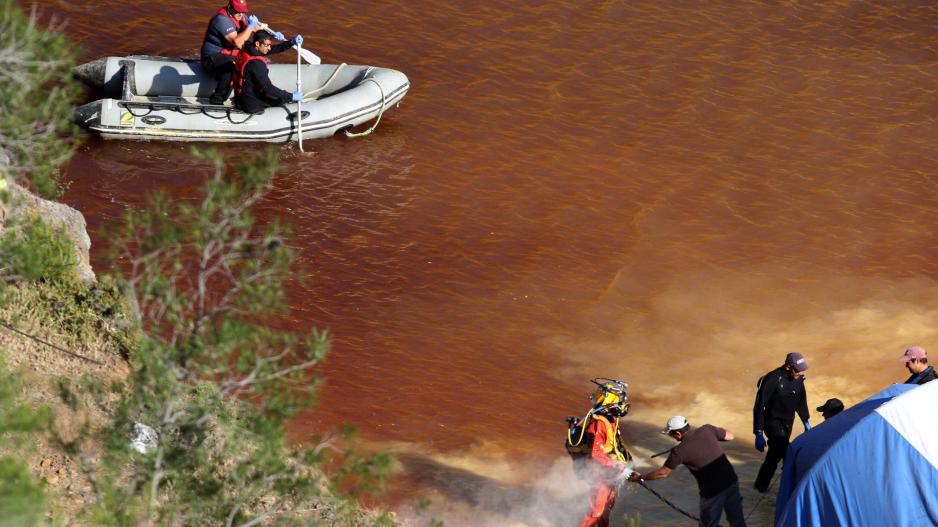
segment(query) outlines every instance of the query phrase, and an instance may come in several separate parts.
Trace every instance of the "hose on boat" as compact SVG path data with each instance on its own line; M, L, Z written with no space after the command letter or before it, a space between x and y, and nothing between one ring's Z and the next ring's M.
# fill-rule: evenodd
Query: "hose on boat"
M354 138L369 135L374 132L386 108L386 97L382 87L375 79L368 77L361 82L373 82L378 88L381 95L381 105L375 122L370 128L362 132L356 133L344 130L346 137ZM311 100L315 100L317 95L328 87L335 79L341 69L348 64L342 63L337 67L323 85L314 90L304 93L303 101Z
M322 86L314 90L304 93L303 100L304 102L308 100L315 100L314 94L315 95L324 90L329 86L336 77L338 73L341 69L347 65L346 63L342 63L336 68L332 74Z
M367 78L362 82L373 82L379 89L381 96L381 106L377 115L377 117L373 125L368 129L362 132L357 133L344 130L345 135L350 138L355 138L370 135L377 127L385 110L386 97L382 87L374 78Z

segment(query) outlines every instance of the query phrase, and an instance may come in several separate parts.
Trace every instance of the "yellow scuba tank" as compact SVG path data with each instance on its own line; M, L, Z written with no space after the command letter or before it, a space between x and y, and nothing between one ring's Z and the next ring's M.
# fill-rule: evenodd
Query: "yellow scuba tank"
M573 462L575 474L581 479L586 476L587 461L590 457L595 435L589 430L592 420L599 421L606 429L606 441L603 449L606 454L617 461L626 462L631 460L631 455L626 448L619 432L619 417L626 415L630 407L626 392L627 385L625 382L602 378L597 378L590 381L597 385L597 391L589 397L595 402L593 408L581 419L572 416L567 419L568 427L565 448Z

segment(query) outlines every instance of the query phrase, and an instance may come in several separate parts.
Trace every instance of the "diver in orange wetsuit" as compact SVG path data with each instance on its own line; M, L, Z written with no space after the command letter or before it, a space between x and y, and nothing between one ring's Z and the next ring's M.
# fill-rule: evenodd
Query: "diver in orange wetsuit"
M573 424L581 426L585 425L585 430L579 429L580 436L578 442L573 439L573 433L568 433L568 452L581 445L589 448L588 458L584 460L588 468L588 474L592 487L589 502L590 510L581 522L580 527L608 527L610 513L614 505L619 483L627 479L631 471L626 464L632 459L619 434L619 418L627 413L629 409L626 392L627 383L606 379L593 379L598 386L593 398L597 402L584 419Z

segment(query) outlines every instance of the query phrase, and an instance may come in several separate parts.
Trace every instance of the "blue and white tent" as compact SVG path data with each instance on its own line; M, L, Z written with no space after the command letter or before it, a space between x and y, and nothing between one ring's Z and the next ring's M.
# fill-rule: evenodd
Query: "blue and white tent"
M938 381L921 385L894 385L829 419L797 438L790 447L786 457L776 507L776 527L817 526L919 526L938 525Z

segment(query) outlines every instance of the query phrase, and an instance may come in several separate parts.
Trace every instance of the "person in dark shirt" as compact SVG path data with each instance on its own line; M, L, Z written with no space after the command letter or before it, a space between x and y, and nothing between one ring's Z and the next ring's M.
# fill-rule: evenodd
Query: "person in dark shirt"
M292 45L302 44L302 36L298 35L289 41L273 45L271 41L273 37L268 31L258 31L254 36L253 43L246 43L237 58L235 66L234 84L235 94L235 103L238 108L249 113L260 113L267 107L279 105L292 101L298 101L302 99L302 93L297 91L292 93L274 86L269 79L268 59L264 55L279 53L289 49Z
M718 527L723 510L731 527L746 527L737 475L719 443L734 439L733 434L725 429L706 424L698 428L691 427L684 416L673 416L661 433L669 435L681 443L672 449L667 459L661 468L643 475L637 472L633 473L629 479L634 482L664 478L673 470L682 464L686 465L698 483L700 498L700 507L699 525L703 527Z
M208 24L200 53L202 68L218 82L209 100L213 104L222 104L231 95L231 83L234 71L235 59L239 51L252 36L259 23L258 17L248 14L247 0L230 0L226 7L219 9Z
M921 385L936 379L938 376L932 366L928 365L927 355L924 349L918 346L914 346L907 349L904 354L900 359L912 375L903 384L916 384Z
M825 420L829 419L844 410L844 405L838 398L830 398L823 405L816 408L816 411L820 412Z
M755 448L761 452L765 450L767 437L768 451L755 481L754 487L761 492L766 492L776 471L779 462L784 460L788 448L794 420L794 415L797 411L806 431L810 429L809 414L804 383L804 373L808 368L807 362L801 353L789 353L783 365L761 377L758 382L753 413L753 431L756 437Z

